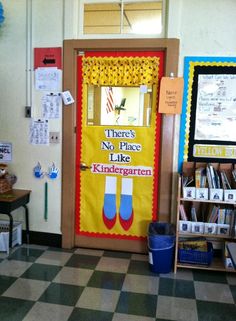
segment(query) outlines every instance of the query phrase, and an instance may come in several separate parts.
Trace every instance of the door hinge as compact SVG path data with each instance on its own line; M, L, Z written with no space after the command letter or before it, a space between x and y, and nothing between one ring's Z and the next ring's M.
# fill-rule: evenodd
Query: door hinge
M77 127L75 125L74 130L75 135L77 131Z

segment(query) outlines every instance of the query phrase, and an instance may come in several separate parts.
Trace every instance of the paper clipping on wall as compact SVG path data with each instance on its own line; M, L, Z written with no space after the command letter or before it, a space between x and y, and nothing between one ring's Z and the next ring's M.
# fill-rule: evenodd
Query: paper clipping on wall
M32 120L30 126L30 143L34 145L49 145L49 127L48 120L42 120L38 119L40 120Z
M51 67L47 68L37 68L35 71L35 88L36 90L45 91L58 91L60 90L61 82L61 70L60 70L55 67Z
M58 118L60 117L60 113L62 102L61 96L58 92L58 94L49 94L42 97L42 114L43 118L48 119L53 119Z
M236 141L236 129L235 131L236 123L236 75L232 74L202 74L198 76L198 89L196 109L195 132L194 140L208 140L231 141Z

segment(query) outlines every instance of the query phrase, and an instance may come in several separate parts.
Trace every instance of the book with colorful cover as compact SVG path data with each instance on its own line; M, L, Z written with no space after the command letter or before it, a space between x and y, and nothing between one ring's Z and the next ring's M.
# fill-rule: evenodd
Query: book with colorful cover
M223 208L219 208L218 213L218 222L217 220L218 224L225 224L225 215L226 209Z
M198 188L204 188L206 185L206 169L204 167L200 167L195 170L195 187Z

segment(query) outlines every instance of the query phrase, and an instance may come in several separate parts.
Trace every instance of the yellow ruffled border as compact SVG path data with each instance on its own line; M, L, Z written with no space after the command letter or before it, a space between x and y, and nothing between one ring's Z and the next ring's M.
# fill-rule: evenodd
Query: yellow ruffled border
M91 85L119 86L128 86L151 85L158 83L158 71L160 59L157 57L82 57L83 71L83 83Z

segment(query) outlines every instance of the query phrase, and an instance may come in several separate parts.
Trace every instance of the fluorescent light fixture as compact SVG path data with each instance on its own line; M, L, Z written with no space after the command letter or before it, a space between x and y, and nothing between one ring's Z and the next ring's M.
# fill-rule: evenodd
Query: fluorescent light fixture
M160 34L162 31L162 27L160 21L159 21L156 19L148 19L150 20L145 20L137 22L132 25L132 33L143 34Z

